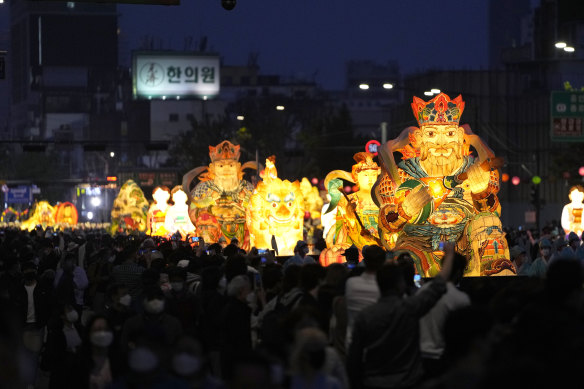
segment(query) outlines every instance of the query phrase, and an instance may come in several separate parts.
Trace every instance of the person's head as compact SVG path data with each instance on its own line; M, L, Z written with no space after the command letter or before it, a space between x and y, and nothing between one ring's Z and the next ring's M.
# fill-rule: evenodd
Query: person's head
M218 243L213 243L207 248L208 254L209 255L211 256L216 255L222 255L223 247Z
M239 247L239 240L235 237L231 239L230 244L235 245L233 246Z
M223 249L228 245L226 238L223 236L221 236L218 240L219 246L220 244Z
M458 125L465 104L460 95L452 100L443 92L426 102L417 97L413 98L412 106L413 112L419 124L419 128L413 132L413 144L420 150L420 160L427 166L432 166L436 174L440 173L444 176L452 174L459 167L464 155L463 149L464 145L464 129Z
M87 339L91 345L96 348L101 349L108 348L111 344L113 340L113 334L112 329L108 320L105 315L93 315L89 320L86 325L87 331Z
M25 283L29 284L34 283L37 279L37 273L38 269L36 264L32 261L26 261L21 267L21 269Z
M573 232L573 231L569 233L568 238L568 243L571 248L575 250L576 249L578 248L580 244L580 240L578 236L575 232Z
M223 250L223 254L226 258L230 258L238 255L239 253L239 249L236 245L232 244L228 244Z
M228 282L232 280L235 276L239 275L243 275L247 274L247 265L245 257L238 255L230 257L225 261L224 268L225 277Z
M525 260L526 252L523 248L517 245L508 250L510 251L510 257L517 267L519 267L523 264Z
M164 295L162 291L159 287L151 287L146 290L145 295L143 302L144 309L147 314L154 315L159 315L164 312L165 304L165 299Z
M409 287L415 286L414 281L415 270L416 272L414 261L409 253L403 253L398 256L396 263L401 267L405 283Z
M286 293L299 285L300 279L301 266L288 266L284 272L282 283L282 293Z
M543 258L547 259L551 256L552 252L552 246L551 242L547 239L542 239L539 243L539 249L540 253Z
M347 276L347 268L342 264L338 263L334 263L326 267L325 272L325 284L337 287L343 285L345 280Z
M61 318L62 319L64 323L69 324L71 325L75 323L79 320L79 316L78 312L74 309L73 305L69 304L62 304L59 309Z
M359 261L359 249L354 245L353 245L346 249L342 255L345 256L346 263L355 264Z
M128 292L128 287L123 284L113 284L108 288L107 293L109 300L114 304L119 304L126 307L130 306L132 299L131 295Z
M173 349L173 355L171 359L171 367L173 372L180 377L187 379L190 379L199 375L203 370L203 355L202 348L199 342L193 338L185 336L181 338Z
M455 284L459 282L463 277L467 267L468 263L468 259L463 255L455 251L453 258L452 267L450 275L449 280ZM525 252L522 253L525 254Z
M317 263L311 264L306 264L301 267L300 274L300 285L303 291L307 292L311 291L320 285L321 281L324 277L324 270L321 265Z
M77 256L76 255L68 252L62 260L62 264L61 266L64 272L69 273L73 272L74 269L76 265Z
M371 245L363 250L363 259L365 266L366 271L370 272L374 272L378 270L382 266L385 261L385 251L380 246L376 245Z
M294 252L298 255L302 257L304 257L308 254L309 250L308 244L305 241L299 240L296 245L294 249Z
M584 189L581 185L578 185L571 187L569 193L569 197L570 201L574 204L581 204L584 200Z
M227 287L227 295L233 297L240 301L245 302L248 295L251 291L251 287L249 279L246 275L238 275L232 279L229 283Z
M403 270L402 267L395 263L386 263L377 270L376 277L380 292L382 296L393 294L396 294L400 296L404 293L406 286L403 274Z
M326 354L327 340L326 336L320 329L311 327L301 329L297 332L295 341L292 352L290 364L294 373L303 376L309 376L321 370L324 366L326 359Z
M187 275L186 269L179 267L174 267L168 270L169 282L171 286L172 290L178 293L183 291L185 286Z

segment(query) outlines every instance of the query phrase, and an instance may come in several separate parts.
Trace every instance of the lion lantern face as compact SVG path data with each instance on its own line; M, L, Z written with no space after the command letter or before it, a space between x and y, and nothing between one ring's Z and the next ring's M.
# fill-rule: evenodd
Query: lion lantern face
M251 205L248 210L250 214L250 230L252 246L259 248L271 248L272 235L277 239L279 255L292 255L295 243L303 238L303 226L304 208L302 192L298 181L292 182L273 177L269 182L260 182L254 192L250 200Z

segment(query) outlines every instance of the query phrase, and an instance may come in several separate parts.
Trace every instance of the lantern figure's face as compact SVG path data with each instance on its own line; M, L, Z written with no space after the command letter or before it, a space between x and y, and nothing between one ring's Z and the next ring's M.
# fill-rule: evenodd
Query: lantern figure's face
M234 190L237 186L239 182L238 176L241 164L238 161L230 159L225 159L214 162L210 164L210 169L214 176L214 181L218 186L224 190Z
M372 188L376 181L379 174L379 169L365 169L367 170L362 170L357 173L357 183L360 190L364 190L368 191Z
M430 124L421 126L420 130L416 134L417 141L420 151L420 160L424 168L430 176L441 176L453 174L457 168L459 168L462 162L463 156L464 129L454 124Z
M304 214L303 205L303 199L298 182L291 183L287 180L281 180L277 178L268 184L262 183L257 186L257 193L252 196L260 196L264 201L260 203L263 208L259 213L267 220L271 230L285 231L299 226Z
M161 204L163 205L167 203L170 197L170 193L168 191L161 189L157 189L155 193L153 194L153 198L157 204Z
M177 190L172 196L173 202L178 205L179 204L185 204L187 201L187 196L185 192L181 190Z
M581 204L584 200L584 192L579 191L578 189L575 189L570 192L569 197L572 203L575 204Z

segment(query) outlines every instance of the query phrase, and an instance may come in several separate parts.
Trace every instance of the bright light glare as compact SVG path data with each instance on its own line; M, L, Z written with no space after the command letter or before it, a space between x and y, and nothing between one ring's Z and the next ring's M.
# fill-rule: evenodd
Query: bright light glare
M101 199L98 197L92 197L91 202L91 203L94 207L98 207L101 203Z
M568 45L564 42L556 42L555 45L556 48L562 49L566 47Z
M438 89L431 89L431 93L434 94L439 94L441 91Z
M282 111L286 108L284 106L280 105L279 104L276 108L276 110Z
M115 152L111 151L110 153L110 157L112 158L115 157Z
M567 52L574 52L575 50L575 48L573 47L567 46L569 47L564 47L564 49L563 50Z
M369 89L369 85L364 83L362 84L361 85L360 83L359 88L363 90L367 90Z
M389 83L384 83L383 86L384 89L391 89L393 88L393 84Z
M94 215L93 216L93 212L89 211L88 213L87 211L87 218L90 220L92 220Z
M242 121L244 120L244 116L240 115L238 115L237 118L237 120Z
M424 95L428 96L432 96L434 94L430 91L426 91L425 90Z

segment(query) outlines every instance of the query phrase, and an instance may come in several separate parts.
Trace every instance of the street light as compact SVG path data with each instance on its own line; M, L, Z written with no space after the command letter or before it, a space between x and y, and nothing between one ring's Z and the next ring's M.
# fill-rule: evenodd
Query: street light
M91 201L92 206L97 207L99 207L101 203L101 201L100 197L93 197L92 196Z
M286 108L285 107L281 105L277 105L279 106L276 106L276 110L282 111Z
M367 90L369 89L369 85L365 83L363 83L359 85L359 88L362 90Z
M567 52L574 52L575 50L575 48L570 46L566 46L568 47L564 47L563 50Z
M239 121L243 121L244 120L244 116L240 115L239 115L235 118Z
M431 93L434 94L439 94L441 91L438 89L431 89Z
M109 154L111 158L114 158L115 156L115 152L113 151L111 151L110 154Z
M393 88L393 84L389 83L384 83L383 86L384 89L391 89Z
M561 49L565 48L568 45L564 42L560 41L561 42L556 42L555 45L556 48Z
M425 90L424 95L428 96L432 96L434 94L430 91L426 91Z

